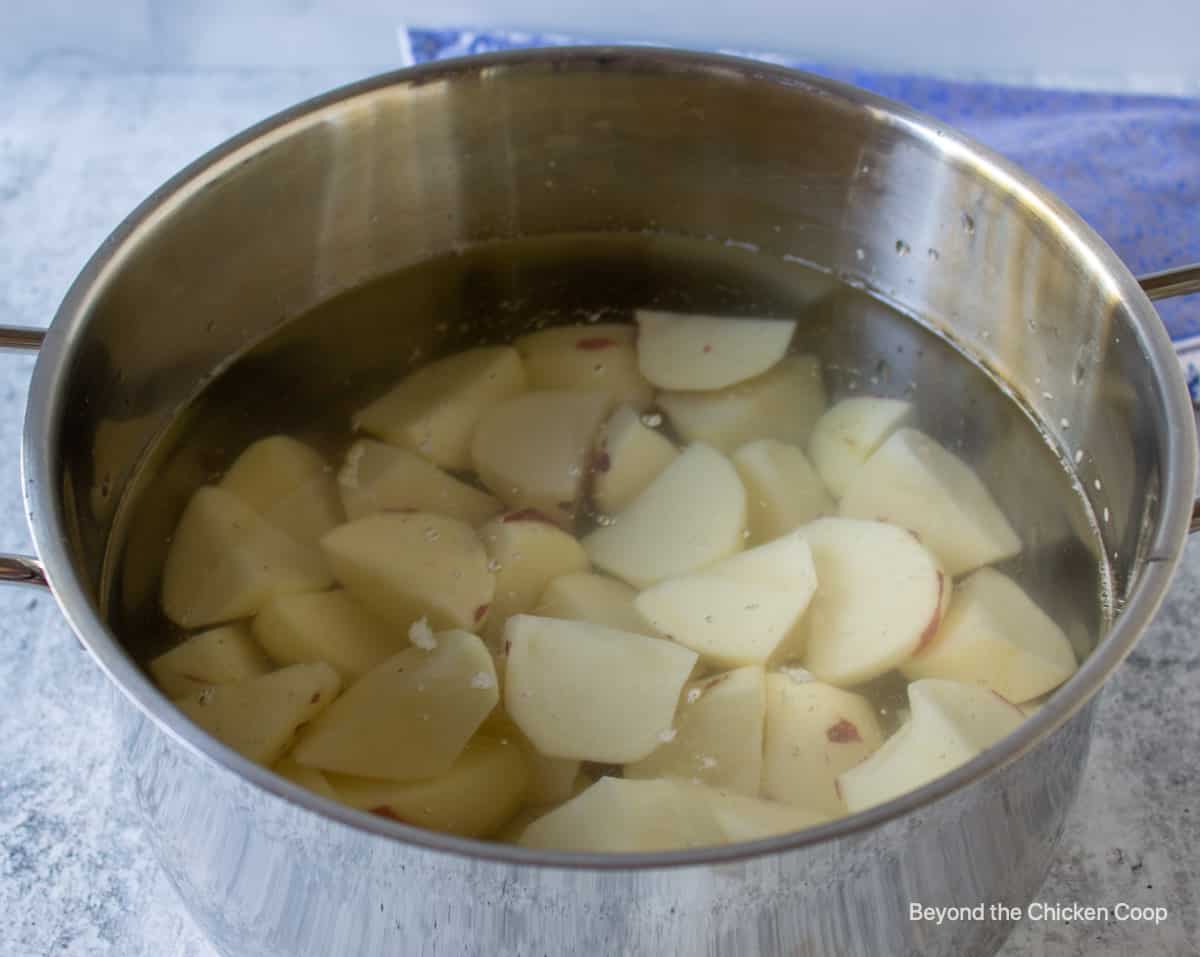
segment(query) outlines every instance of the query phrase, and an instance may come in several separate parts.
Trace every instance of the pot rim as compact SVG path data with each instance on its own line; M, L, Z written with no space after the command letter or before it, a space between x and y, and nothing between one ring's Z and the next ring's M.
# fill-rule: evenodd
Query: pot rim
M69 289L50 326L34 370L22 440L23 493L32 536L54 596L79 640L127 699L165 733L199 757L288 802L345 826L424 849L511 864L604 871L648 869L738 862L808 847L872 830L972 784L1021 757L1084 707L1137 641L1161 603L1180 558L1192 509L1196 454L1195 423L1180 367L1158 314L1122 261L1076 213L1014 164L939 121L903 105L843 83L793 69L730 56L651 47L585 46L518 50L439 61L385 73L337 88L291 107L246 129L193 161L141 202L98 248ZM1121 615L1075 674L1013 733L956 770L882 805L798 832L757 841L672 852L606 854L542 851L445 835L354 810L301 788L233 751L192 724L147 678L98 614L71 560L55 476L59 458L55 438L66 415L61 373L82 338L97 291L116 272L140 237L192 196L260 150L353 101L389 88L411 88L486 71L544 70L548 68L695 72L737 82L781 85L837 99L872 112L878 121L895 124L1008 191L1019 203L1030 205L1111 295L1130 309L1142 351L1152 368L1164 416L1159 425L1165 432L1161 512Z

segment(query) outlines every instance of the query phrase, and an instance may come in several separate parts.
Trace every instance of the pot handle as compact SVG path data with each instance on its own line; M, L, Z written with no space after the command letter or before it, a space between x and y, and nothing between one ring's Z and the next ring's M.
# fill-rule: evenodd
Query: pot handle
M0 583L11 583L49 587L41 562L36 557L12 554L0 554ZM45 337L45 330L26 327L0 327L0 349L9 350L38 351Z

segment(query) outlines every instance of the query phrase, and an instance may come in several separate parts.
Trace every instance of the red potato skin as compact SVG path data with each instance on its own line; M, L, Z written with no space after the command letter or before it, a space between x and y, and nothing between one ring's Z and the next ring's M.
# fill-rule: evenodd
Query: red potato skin
M939 571L937 579L938 583L937 598L935 604L936 612L920 636L914 655L920 654L934 639L940 626L942 618L941 608L945 585L945 574Z
M605 337L592 337L577 340L576 345L576 349L584 351L598 351L616 346L618 343L613 339Z
M711 344L705 344L702 351L707 354L711 352L712 348Z
M605 473L609 471L611 467L611 459L607 451L601 450L596 452L593 458L592 469L594 472Z
M828 728L826 734L828 741L838 744L845 743L854 743L862 741L861 735L856 725L848 720L843 718Z
M486 603L477 607L474 612L474 620L477 625L486 615L490 607L490 604Z

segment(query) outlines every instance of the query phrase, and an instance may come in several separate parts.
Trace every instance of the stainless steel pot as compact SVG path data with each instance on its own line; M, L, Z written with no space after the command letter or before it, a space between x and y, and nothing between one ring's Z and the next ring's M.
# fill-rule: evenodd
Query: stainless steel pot
M1027 903L1043 880L1087 754L1095 693L1143 632L1167 588L1192 517L1197 441L1180 367L1148 296L1200 289L1200 268L1138 282L1091 229L1047 191L994 154L904 107L818 77L733 59L645 49L580 49L514 53L425 66L363 82L296 107L242 134L187 168L141 205L100 248L73 285L40 346L23 439L24 484L30 522L40 559L5 559L8 580L49 583L77 635L122 693L123 750L151 845L195 918L225 955L780 954L830 957L992 954L1010 928L1000 919L934 925L909 921L909 904ZM793 257L829 270L919 316L996 374L1064 451L1086 450L1080 468L1096 512L1109 511L1103 537L1121 613L1078 672L1021 730L957 771L885 806L799 834L751 844L667 854L596 857L535 852L428 833L329 803L244 760L190 725L148 682L103 615L109 541L121 496L152 439L237 351L330 295L460 244L497 237L619 230L662 230L752 244L765 257ZM37 347L38 333L11 330L5 344Z

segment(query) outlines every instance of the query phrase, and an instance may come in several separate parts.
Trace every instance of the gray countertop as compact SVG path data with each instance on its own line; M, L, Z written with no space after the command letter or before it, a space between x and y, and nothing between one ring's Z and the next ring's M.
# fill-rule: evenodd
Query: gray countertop
M0 592L0 909L0 954L10 957L45 955L123 955L127 957L212 957L145 845L118 772L107 682L76 642L50 598L42 592L13 589ZM179 167L235 131L299 99L354 78L348 69L114 73L68 57L0 77L0 322L43 326L91 251L138 201ZM1200 955L1200 644L1194 623L1200 619L1200 541L1195 543L1154 626L1103 694L1091 759L1078 801L1039 900L1058 905L1114 905L1120 901L1168 908L1164 923L1024 921L1004 949L1004 957L1123 957ZM3 356L0 377L0 549L29 548L19 492L19 430L32 361L28 356Z

